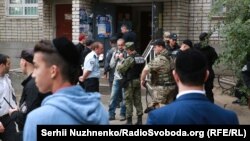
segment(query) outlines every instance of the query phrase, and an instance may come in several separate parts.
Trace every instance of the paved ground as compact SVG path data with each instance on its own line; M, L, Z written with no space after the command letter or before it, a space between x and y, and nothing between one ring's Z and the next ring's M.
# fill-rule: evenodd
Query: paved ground
M236 112L237 114L241 125L246 124L250 125L250 109L246 106L241 106L237 104L232 104L232 100L233 101L237 98L224 94L222 94L222 90L220 89L215 80L215 87L213 91L214 91L215 95L215 104L216 104L227 109L230 109ZM12 71L10 74L13 84L14 89L16 90L17 98L18 100L20 97L22 88L20 84L24 78L24 76L18 71ZM107 80L101 79L101 84L100 91L102 95L102 101L104 104L107 110L108 110L109 101L110 97L110 91L107 82ZM112 121L110 121L110 124L125 124L125 121L119 121L119 109L117 109L116 114L116 120ZM143 107L145 110L146 106L145 93L145 89L143 89L142 92L142 97ZM143 123L145 123L147 116L147 114L144 114L143 117ZM134 111L133 122L134 123L135 123L137 118L135 113Z
M216 104L227 109L229 109L235 111L239 119L240 124L243 125L250 125L250 110L247 106L243 106L236 104L232 104L232 101L236 100L236 98L225 94L221 94L221 87L220 89L216 83L215 84L214 90L215 97L214 95L215 100L215 104ZM108 88L107 89L107 84L104 84L102 83L103 86L101 87L100 91L102 94L102 101L104 104L107 110L108 110L109 99L110 97L110 92ZM119 121L119 109L120 111L119 107L116 111L116 120L110 121L110 124L117 125L127 123L124 121ZM146 108L145 91L146 90L142 90L143 94L142 98L143 106L144 110ZM133 123L135 123L137 118L136 116L135 109L134 110ZM145 123L147 118L147 114L144 114L143 117L143 123Z
M236 104L232 104L232 101L236 99L236 98L226 95L222 94L221 90L216 83L216 79L215 82L215 86L214 90L215 96L215 104L217 104L227 109L230 109L236 112L238 116L241 125L242 124L249 124L250 126L250 111L247 106L241 106ZM19 55L22 49L27 47L25 46L21 47L19 46L17 47L2 47L0 48L0 52L7 54L11 57L11 68L17 70L15 69L19 67L19 59L15 57L15 56ZM20 97L22 88L20 84L24 78L24 76L18 71L10 72L11 80L12 78L14 88L16 92L17 98L18 100ZM101 82L102 88L101 86L102 101L107 109L108 110L109 99L110 97L110 92L106 80L102 80ZM119 110L118 108L116 112L118 116L116 116L117 120L111 121L110 124L123 124L126 122L120 122L119 119ZM145 110L146 105L145 98L145 90L143 90L143 98L142 96L143 107ZM143 114L143 122L145 123L147 116L147 114ZM215 72L220 72L219 67L215 67ZM136 116L133 117L133 122L136 122Z

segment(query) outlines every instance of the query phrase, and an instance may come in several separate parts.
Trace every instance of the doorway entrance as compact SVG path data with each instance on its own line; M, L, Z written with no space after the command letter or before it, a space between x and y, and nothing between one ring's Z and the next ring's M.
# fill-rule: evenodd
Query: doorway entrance
M150 41L152 36L151 35L152 13L152 3L131 4L127 3L120 4L106 3L100 3L97 5L95 5L95 15L97 16L101 14L102 15L110 15L113 17L112 20L112 36L117 36L121 37L121 30L120 28L122 24L125 24L130 28L136 33L136 44L139 52L138 53L142 54L144 51L147 45ZM103 41L109 40L109 37L100 39L98 35L98 27L95 22L93 26L94 35L94 39L99 40L105 40ZM107 45L105 42L105 52L109 47L109 41Z
M56 5L56 37L60 37L64 36L68 38L70 40L72 40L72 5L70 4L60 4Z
M149 3L147 4L130 4L119 6L117 6L117 22L116 20L117 26L117 30L118 34L120 32L120 28L122 24L126 24L132 31L136 33L136 44L138 53L142 54L144 51L147 45L151 39L151 26L152 22L151 15L151 4Z
M141 50L142 52L140 53L143 53L151 39L152 39L152 33L151 31L152 27L151 29L152 25L151 27L152 21L152 16L151 11L147 11L145 12L141 12L140 16L141 18L140 22L141 20L140 32L141 30L140 34L141 46Z

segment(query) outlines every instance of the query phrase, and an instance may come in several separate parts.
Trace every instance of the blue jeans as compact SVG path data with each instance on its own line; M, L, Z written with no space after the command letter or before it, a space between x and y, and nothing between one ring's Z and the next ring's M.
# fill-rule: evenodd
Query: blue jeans
M112 117L110 116L115 116L115 111L117 107L117 104L119 104L118 99L119 101L119 97L122 97L122 104L120 110L120 116L126 116L125 98L123 87L122 89L119 82L119 80L114 80L113 82L111 95L110 99L109 110L109 116Z

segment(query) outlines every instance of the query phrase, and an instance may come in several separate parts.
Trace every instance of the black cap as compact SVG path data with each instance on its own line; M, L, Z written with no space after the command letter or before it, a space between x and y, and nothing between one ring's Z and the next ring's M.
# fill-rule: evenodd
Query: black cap
M156 46L154 45L156 45L165 47L165 43L164 40L160 39L156 39L156 40L152 42L152 45Z
M80 61L80 55L78 51L76 46L69 40L65 37L61 37L53 39L53 42L54 46L63 59L71 65L76 66L80 66L81 62Z
M189 46L191 49L193 46L192 41L188 39L187 39L183 41L183 44L185 44Z
M208 33L204 32L202 32L199 36L200 41L204 41L207 37L208 39Z
M173 33L171 33L169 37L170 39L177 40L177 34Z
M28 62L33 64L33 60L34 54L33 47L32 49L30 48L31 49L26 49L22 50L20 56L17 57L20 58L21 58L27 61Z

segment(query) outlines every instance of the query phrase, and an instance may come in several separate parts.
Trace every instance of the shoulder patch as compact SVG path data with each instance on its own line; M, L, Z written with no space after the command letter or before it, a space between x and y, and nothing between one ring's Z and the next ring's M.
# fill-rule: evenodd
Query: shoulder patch
M94 65L95 62L94 61L90 61L90 64L93 65Z

